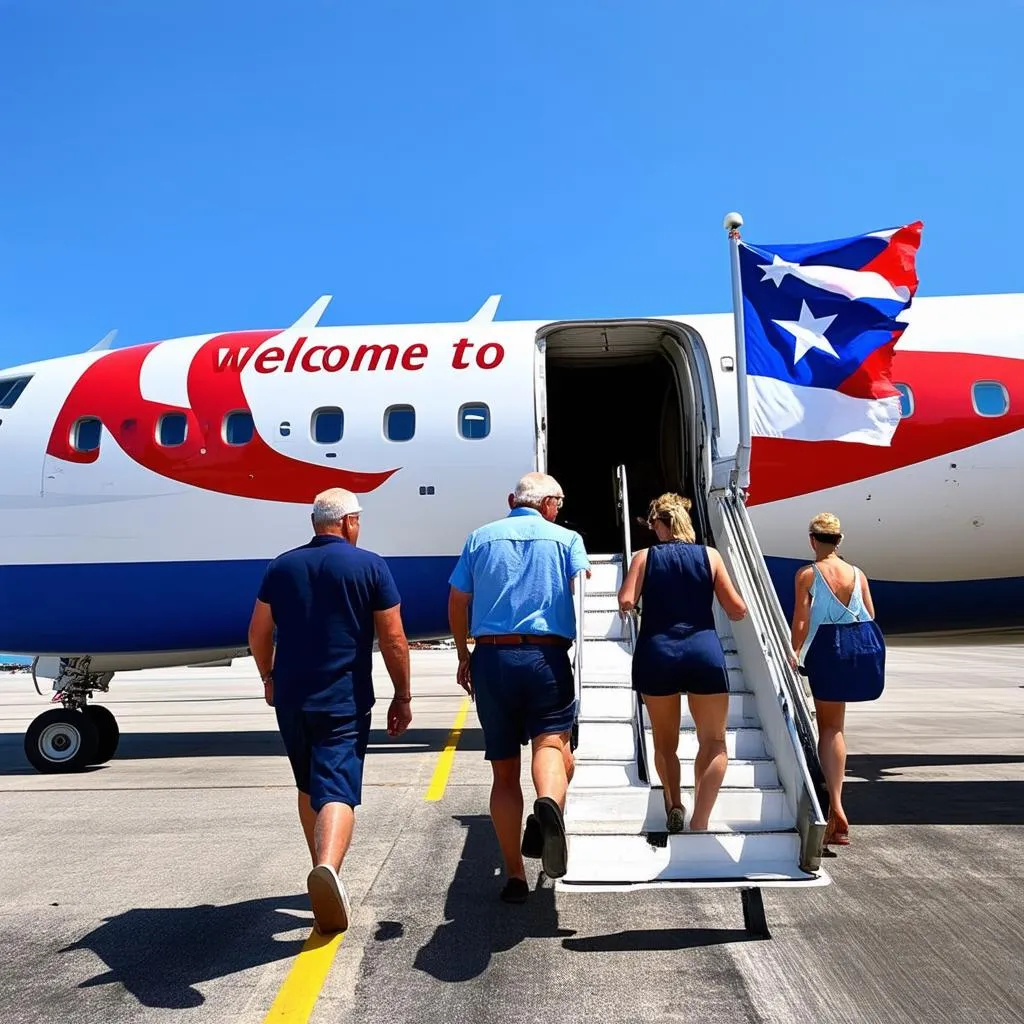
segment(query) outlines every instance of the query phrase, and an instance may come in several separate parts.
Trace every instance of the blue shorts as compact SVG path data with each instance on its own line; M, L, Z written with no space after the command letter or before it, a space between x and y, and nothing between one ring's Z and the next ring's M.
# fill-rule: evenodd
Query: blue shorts
M472 652L470 666L477 713L485 736L485 759L492 761L517 757L521 746L541 734L569 732L574 724L576 709L574 677L567 650L554 646L498 646L477 644Z
M364 760L368 744L371 716L369 712L360 716L340 715L327 711L304 711L300 709L275 708L277 719L298 790L309 795L313 810L318 812L329 802L340 802L354 808L360 804Z

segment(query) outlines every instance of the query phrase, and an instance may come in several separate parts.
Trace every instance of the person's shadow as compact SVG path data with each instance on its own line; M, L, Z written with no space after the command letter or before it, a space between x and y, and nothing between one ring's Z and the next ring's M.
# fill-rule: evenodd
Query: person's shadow
M416 953L414 967L441 981L462 982L477 977L488 968L493 954L510 950L525 938L561 938L576 935L574 930L559 929L553 884L549 879L538 882L541 869L539 860L526 860L527 877L532 886L526 904L510 905L500 902L497 894L504 881L501 856L490 817L486 815L466 815L453 818L466 829L466 839L459 864L447 893L444 910L445 922L437 928L429 941Z
M183 908L156 908L134 909L110 918L79 941L61 950L62 954L83 948L92 951L109 969L79 984L83 988L119 982L144 1006L183 1010L204 1004L204 997L194 985L296 955L306 939L277 939L279 933L311 928L312 922L307 894L252 900L224 906L205 905Z

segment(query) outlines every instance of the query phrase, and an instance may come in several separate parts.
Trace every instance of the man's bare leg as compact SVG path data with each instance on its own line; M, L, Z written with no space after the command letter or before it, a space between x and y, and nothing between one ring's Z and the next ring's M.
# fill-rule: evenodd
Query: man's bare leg
M317 815L314 833L315 852L314 857L315 865L329 865L338 873L349 847L354 827L354 811L351 806L338 802L326 803Z
M314 834L317 816L311 805L309 794L298 791L298 812L300 821L307 844L313 866L317 865Z
M574 766L574 760L569 749L569 733L549 733L534 737L533 744L532 774L534 785L538 798L549 797L557 803L560 809L564 810L566 794L570 773L567 769L570 765Z
M354 810L350 805L339 802L329 802L317 813L314 831L315 865L306 880L317 928L322 934L348 930L349 922L349 905L344 886L337 876L350 844L354 823Z
M490 800L490 812L508 877L525 880L526 876L520 845L523 816L523 797L520 781L520 758L518 753L515 757L491 762L493 778Z
M537 795L533 816L541 831L541 860L544 871L550 878L559 878L565 874L567 866L567 848L563 818L569 775L566 751L569 745L569 732L541 734L533 739L532 777Z

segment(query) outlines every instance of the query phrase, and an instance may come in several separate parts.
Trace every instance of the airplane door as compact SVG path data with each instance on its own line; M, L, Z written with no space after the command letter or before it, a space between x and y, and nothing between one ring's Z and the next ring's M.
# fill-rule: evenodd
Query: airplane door
M537 338L535 347L534 388L536 451L536 469L541 472L547 472L547 414L546 391L546 338Z

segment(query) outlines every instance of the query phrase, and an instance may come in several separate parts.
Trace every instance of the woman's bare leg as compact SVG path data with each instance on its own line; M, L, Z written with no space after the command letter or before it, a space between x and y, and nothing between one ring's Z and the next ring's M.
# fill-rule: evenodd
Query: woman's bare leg
M678 757L681 709L681 700L679 694L657 697L644 695L643 699L652 725L655 754L655 767L664 788L666 812L675 807L682 807L680 789L680 767Z
M699 747L695 765L695 803L690 825L691 829L698 830L706 829L728 765L728 758L725 737L729 700L728 693L706 695L688 694L688 704L696 726Z
M832 814L836 818L837 832L848 833L849 823L842 805L842 793L847 755L844 735L845 717L845 702L815 701L816 712L819 735L818 751L827 786Z

